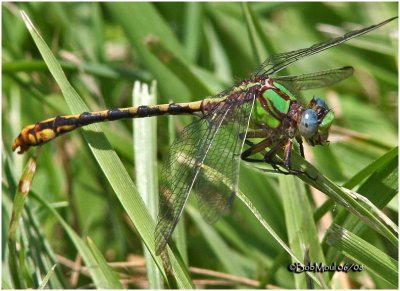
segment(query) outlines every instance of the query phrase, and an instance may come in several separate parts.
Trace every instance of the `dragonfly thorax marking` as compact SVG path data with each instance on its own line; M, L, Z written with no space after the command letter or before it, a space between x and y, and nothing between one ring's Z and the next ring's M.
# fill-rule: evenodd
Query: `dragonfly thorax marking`
M253 113L254 118L253 119L254 122L264 124L270 128L277 129L280 125L282 121L288 113L290 106L291 102L295 100L294 95L281 85L274 82L269 78L265 78L263 84L258 91L256 96L257 100Z

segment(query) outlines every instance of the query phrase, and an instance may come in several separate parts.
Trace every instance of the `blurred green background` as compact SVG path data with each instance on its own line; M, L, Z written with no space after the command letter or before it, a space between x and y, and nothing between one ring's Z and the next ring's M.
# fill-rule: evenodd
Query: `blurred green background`
M397 15L398 3L282 3L252 3L248 5L264 33L262 50L257 57L252 47L241 3L2 3L2 103L3 171L9 171L8 179L3 178L2 248L3 266L5 266L7 230L10 219L13 195L11 181L17 183L27 158L33 151L21 156L11 152L11 144L23 126L60 114L70 113L61 93L43 61L19 14L20 9L25 10L61 64L70 82L92 110L131 106L130 97L134 80L146 82L157 79L159 103L194 101L216 93L249 76L261 61L271 54L304 48L351 30L375 24ZM398 49L397 20L381 28L340 46L303 60L284 70L281 74L300 74L350 65L355 68L354 76L332 87L305 92L304 98L308 99L315 95L324 98L333 109L336 117L329 146L307 149L306 158L331 179L341 185L398 144ZM42 147L32 190L52 205L81 237L90 236L109 262L138 263L138 268L124 267L120 272L133 280L123 285L133 288L146 287L145 268L141 264L143 252L141 242L78 130ZM290 259L272 237L267 234L240 202L235 201L229 215L210 228L217 239L206 235L193 214L185 214L185 220L189 265L267 282L282 288L294 288L293 274L286 271ZM79 255L55 217L30 200L26 204L32 211L29 221L34 220L40 234L61 261L61 273L49 286L56 288L92 287L90 278L83 274L74 280L71 265ZM268 222L283 239L287 239L287 230L277 175L265 175L242 163L239 188L246 194ZM105 124L102 128L130 174L134 172L131 120ZM156 58L147 45L149 37L157 37L165 47L190 68L191 76L182 76L171 71ZM169 142L166 116L158 119L157 151L160 162L166 157ZM345 275L348 285L337 285L342 288L363 286L363 276L371 276L372 288L391 288L386 282L368 273ZM361 236L385 252L397 258L397 250L370 229ZM197 287L258 287L221 279L204 283L200 274L192 273ZM236 268L231 268L222 258L215 241L223 241ZM398 214L397 200L392 200L385 209L385 213L395 222ZM176 131L180 131L192 118L175 118ZM35 260L29 258L30 271L41 277L45 275L35 267ZM307 188L311 205L316 209L318 204ZM8 281L8 274L3 271L3 280ZM29 287L36 288L35 279ZM335 205L330 212L335 217Z

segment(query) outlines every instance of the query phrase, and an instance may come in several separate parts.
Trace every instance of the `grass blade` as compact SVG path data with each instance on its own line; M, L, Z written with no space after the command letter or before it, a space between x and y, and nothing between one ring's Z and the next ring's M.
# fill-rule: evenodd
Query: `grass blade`
M154 238L153 234L155 225L132 181L131 177L127 173L122 163L114 151L98 125L91 125L82 130L92 152L114 191L139 233L149 251L161 270L162 266L160 258L155 255L154 250ZM61 90L70 108L73 113L84 112L89 111L85 104L75 90L68 81L59 64L50 50L26 14L21 12L26 25L44 59ZM177 277L178 285L182 287L191 288L190 280L182 270L180 266L172 256L171 261Z
M114 271L110 268L107 262L102 254L93 241L90 237L86 237L86 241L89 249L96 263L96 267L106 283L105 286L109 289L120 289L122 288L122 284L120 282L118 277Z
M133 124L134 149L135 165L135 175L138 190L142 197L153 219L156 219L158 207L158 194L157 159L156 155L157 149L157 136L156 119L152 118L134 119ZM156 104L156 82L153 80L150 93L148 86L137 81L134 85L133 94L133 106L146 105L151 105ZM144 253L146 264L147 276L149 283L150 289L163 289L163 283L162 277L149 252L145 248Z
M365 179L370 175L381 169L389 162L393 159L397 159L398 157L398 147L396 147L386 153L381 157L366 167L354 176L344 184L344 187L351 189L362 182Z
M26 269L24 262L20 258L24 255L19 255L19 251L17 249L16 233L22 216L26 198L29 193L36 170L36 155L29 159L25 167L18 185L14 199L12 215L11 216L10 225L8 231L8 244L9 254L8 261L10 272L11 278L16 288L24 288L25 283L23 274L25 273ZM27 282L27 286L31 286L32 282Z
M254 207L250 200L241 192L239 190L238 195L238 197L245 205L251 212L254 216L260 223L268 232L282 247L292 258L295 262L302 264L303 260L301 259L294 253L292 251L286 244L279 236L270 225L266 222L258 211L256 207ZM316 277L316 276L312 274L308 274L315 282L321 286L323 285Z
M57 266L55 263L43 279L42 283L39 285L38 289L45 289L48 282L53 274L55 269Z
M326 261L319 241L316 226L313 217L313 213L305 192L304 185L296 178L292 176L287 176L280 175L279 180L281 187L282 198L284 207L286 224L291 250L295 253L298 258L304 257L306 253L309 253L309 259L312 263L315 262L325 263ZM309 288L308 287L306 282L308 277L301 274L292 274L295 276L296 288L303 289ZM323 277L324 281L323 287L329 286L329 278L326 272Z
M216 259L223 265L225 270L231 274L242 276L246 276L246 269L244 265L239 261L235 255L233 250L229 247L219 234L209 225L205 222L198 211L189 205L187 207L187 211L197 226L203 234L203 236L207 238L207 242L209 246L213 252Z
M374 246L345 229L335 224L331 229L328 235L327 243L341 251L348 257L358 263L363 265L367 269L391 284L396 288L398 288L398 262Z
M99 257L96 258L93 254L91 250L85 243L52 206L49 203L33 192L31 192L31 197L38 201L42 206L55 216L66 232L72 241L76 248L78 252L82 257L94 282L95 286L98 288L111 289L116 288L121 288L120 284L115 285L115 281L108 281L105 277L102 271L98 264ZM102 262L105 261L103 257Z
M192 93L195 98L198 99L202 98L211 94L210 90L192 71L188 63L180 58L166 47L157 37L153 36L149 36L146 40L146 45L151 52L173 72L177 76L185 83Z
M292 156L292 164L295 168L304 169L310 177L306 175L300 175L299 177L304 181L327 195L335 201L346 208L347 211L349 211L357 216L375 230L379 232L387 238L393 245L398 246L398 239L390 229L387 224L358 201L356 196L350 194L341 187L337 185L322 174L313 166L297 154L295 152ZM313 176L313 179L309 178Z
M259 37L259 25L256 25L256 21L253 13L250 8L248 3L244 2L242 4L243 11L245 18L251 45L252 45L252 49L254 53L257 57L256 62L261 63L265 60L266 56L266 53L263 45Z

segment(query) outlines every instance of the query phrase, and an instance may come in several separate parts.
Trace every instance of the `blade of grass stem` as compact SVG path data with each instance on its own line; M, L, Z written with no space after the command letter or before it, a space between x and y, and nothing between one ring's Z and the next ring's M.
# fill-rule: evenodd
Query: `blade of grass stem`
M335 224L330 230L328 236L327 243L341 251L348 257L367 268L371 272L377 275L397 288L398 286L398 262L374 246L347 230Z
M157 218L158 198L158 193L157 160L156 154L157 148L157 131L155 118L142 118L133 120L134 155L135 161L135 174L137 187L153 219ZM156 81L152 82L150 93L148 86L137 81L134 85L132 97L133 106L148 105L156 104ZM163 283L162 276L150 254L145 248L144 255L146 262L147 277L149 282L150 289L163 289Z

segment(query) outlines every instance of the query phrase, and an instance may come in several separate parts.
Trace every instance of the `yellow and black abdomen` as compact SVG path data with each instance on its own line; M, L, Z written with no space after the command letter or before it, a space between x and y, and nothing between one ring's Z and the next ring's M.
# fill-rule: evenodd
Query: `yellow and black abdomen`
M21 132L15 140L12 146L14 152L17 148L21 149L17 152L21 154L31 147L41 145L48 142L61 135L87 125L101 122L117 120L127 118L139 118L155 116L167 114L173 115L188 114L192 114L203 111L203 101L184 103L176 103L125 108L107 110L95 112L85 112L80 114L72 115L58 116L24 127Z

